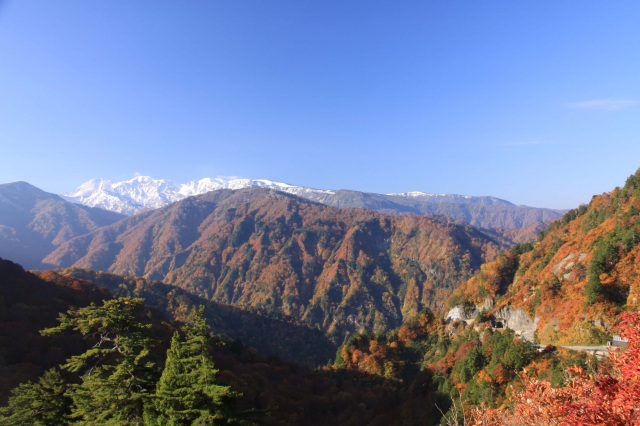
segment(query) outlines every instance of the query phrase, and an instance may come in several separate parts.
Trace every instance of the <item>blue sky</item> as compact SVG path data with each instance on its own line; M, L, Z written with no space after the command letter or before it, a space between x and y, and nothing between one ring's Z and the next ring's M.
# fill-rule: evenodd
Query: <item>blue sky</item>
M571 208L590 200L591 196L615 188L640 166L640 1L623 1L344 1L320 0L298 1L186 0L34 1L0 0L0 183L24 180L50 192L70 191L88 179L99 177L118 181L140 174L182 182L207 176L263 178L319 188L348 189L384 193L418 190L427 192L498 196L516 203L542 207Z

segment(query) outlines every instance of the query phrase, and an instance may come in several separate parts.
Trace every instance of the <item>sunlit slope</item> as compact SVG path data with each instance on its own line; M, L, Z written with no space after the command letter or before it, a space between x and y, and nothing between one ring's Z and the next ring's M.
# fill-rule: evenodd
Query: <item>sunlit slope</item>
M560 221L554 222L535 244L519 246L482 267L480 272L458 289L448 302L449 306L464 304L480 304L487 297L494 297L497 302L493 312L506 305L522 308L533 317L539 318L536 334L540 342L571 343L579 344L600 343L607 339L621 312L637 309L640 301L640 170L628 178L624 187L594 197L589 204L570 211Z
M156 279L181 288L206 299L260 312L295 317L321 329L338 340L350 332L367 329L380 330L396 326L425 307L440 307L452 290L471 276L482 263L493 258L500 248L493 239L469 226L456 225L432 218L406 215L391 216L368 210L332 208L304 200L292 195L265 189L247 189L238 191L221 190L186 199L158 210L138 215L68 242L47 257L46 262L62 267L72 266Z

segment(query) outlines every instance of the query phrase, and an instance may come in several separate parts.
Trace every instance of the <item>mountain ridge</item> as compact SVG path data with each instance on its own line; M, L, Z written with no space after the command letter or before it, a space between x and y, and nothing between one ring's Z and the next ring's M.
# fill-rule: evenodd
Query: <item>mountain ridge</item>
M122 275L135 275L177 286L210 300L255 310L293 316L321 329L339 342L347 332L365 329L383 330L397 325L424 307L441 305L448 294L484 262L496 255L501 246L496 240L468 225L461 225L431 217L408 215L386 215L371 210L334 208L270 189L250 188L241 190L220 190L189 198L158 209L139 214L66 242L43 260L52 267L74 267L100 270Z
M57 195L46 192L26 182L14 182L16 183L0 184L0 250L0 256L17 262L28 268L38 268L42 266L41 260L57 246L71 238L94 230L104 225L113 223L125 217L117 213L87 206L69 203Z
M390 214L447 215L453 219L486 229L505 228L524 228L539 224L546 224L562 216L563 210L548 209L525 206L517 206L511 202L490 196L474 196L450 194L431 194L417 191L401 193L380 194L341 189L337 190L316 189L263 179L221 178L206 178L184 184L177 184L171 181L142 176L138 176L130 180L114 183L108 180L96 179L84 183L74 191L61 195L68 201L115 211L129 215L156 208L181 200L189 196L198 195L214 190L225 189L268 188L295 195L330 206L344 208L367 208Z

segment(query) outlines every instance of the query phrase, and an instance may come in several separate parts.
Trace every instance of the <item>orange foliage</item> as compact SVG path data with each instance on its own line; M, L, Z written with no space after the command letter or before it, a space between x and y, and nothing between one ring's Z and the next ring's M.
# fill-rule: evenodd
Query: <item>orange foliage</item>
M490 314L508 305L514 308L521 308L532 317L538 316L537 336L541 343L566 344L603 344L611 326L616 325L620 312L636 309L640 304L640 170L628 179L624 187L594 197L588 206L582 206L567 213L562 219L552 223L535 244L514 254L508 253L481 267L481 271L461 286L447 303L450 306L465 303L480 304L487 297L493 298L496 303ZM517 269L509 281L507 289L497 285L497 278L507 278L508 259L514 259ZM602 256L605 247L609 251L605 262Z
M144 221L132 218L59 247L46 261L54 265L70 265L157 280L178 287L194 296L276 318L291 317L325 333L334 342L343 342L348 335L366 330L385 331L396 327L425 308L438 309L454 289L472 275L484 261L493 259L500 248L498 241L469 226L452 223L445 219L407 215L390 216L364 209L340 209L307 202L290 195L253 190L232 192L216 192L185 200L149 214Z
M572 376L566 387L553 388L550 383L524 374L525 388L520 392L514 393L511 398L514 405L513 413L492 409L473 409L473 424L492 425L517 424L530 425L627 425L640 423L640 313L623 314L621 325L621 334L629 339L628 347L623 353L612 353L612 370L601 373L587 373L583 368L577 367L568 371Z

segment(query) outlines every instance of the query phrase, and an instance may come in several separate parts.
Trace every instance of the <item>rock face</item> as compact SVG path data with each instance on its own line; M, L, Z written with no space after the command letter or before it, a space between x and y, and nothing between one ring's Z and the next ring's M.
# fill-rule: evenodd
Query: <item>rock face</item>
M501 321L504 327L514 330L519 335L525 339L533 342L534 338L534 334L539 320L537 316L532 320L526 312L520 308L514 309L512 306L508 305L501 308L493 314L494 321L498 322Z
M482 305L477 305L472 308L466 308L460 305L453 307L447 314L445 318L446 321L464 321L468 324L474 321L477 315L480 313L489 311L494 305L493 299L489 298L486 298Z
M529 341L534 342L534 334L538 324L539 320L537 316L532 320L524 310L507 305L494 312L491 316L491 318L496 328L508 328L514 330L516 334ZM454 307L446 314L445 321L464 321L469 324L475 321L476 316L480 313L490 311L494 305L494 301L490 298L486 298L482 305L477 305L472 308L466 308L460 305Z

